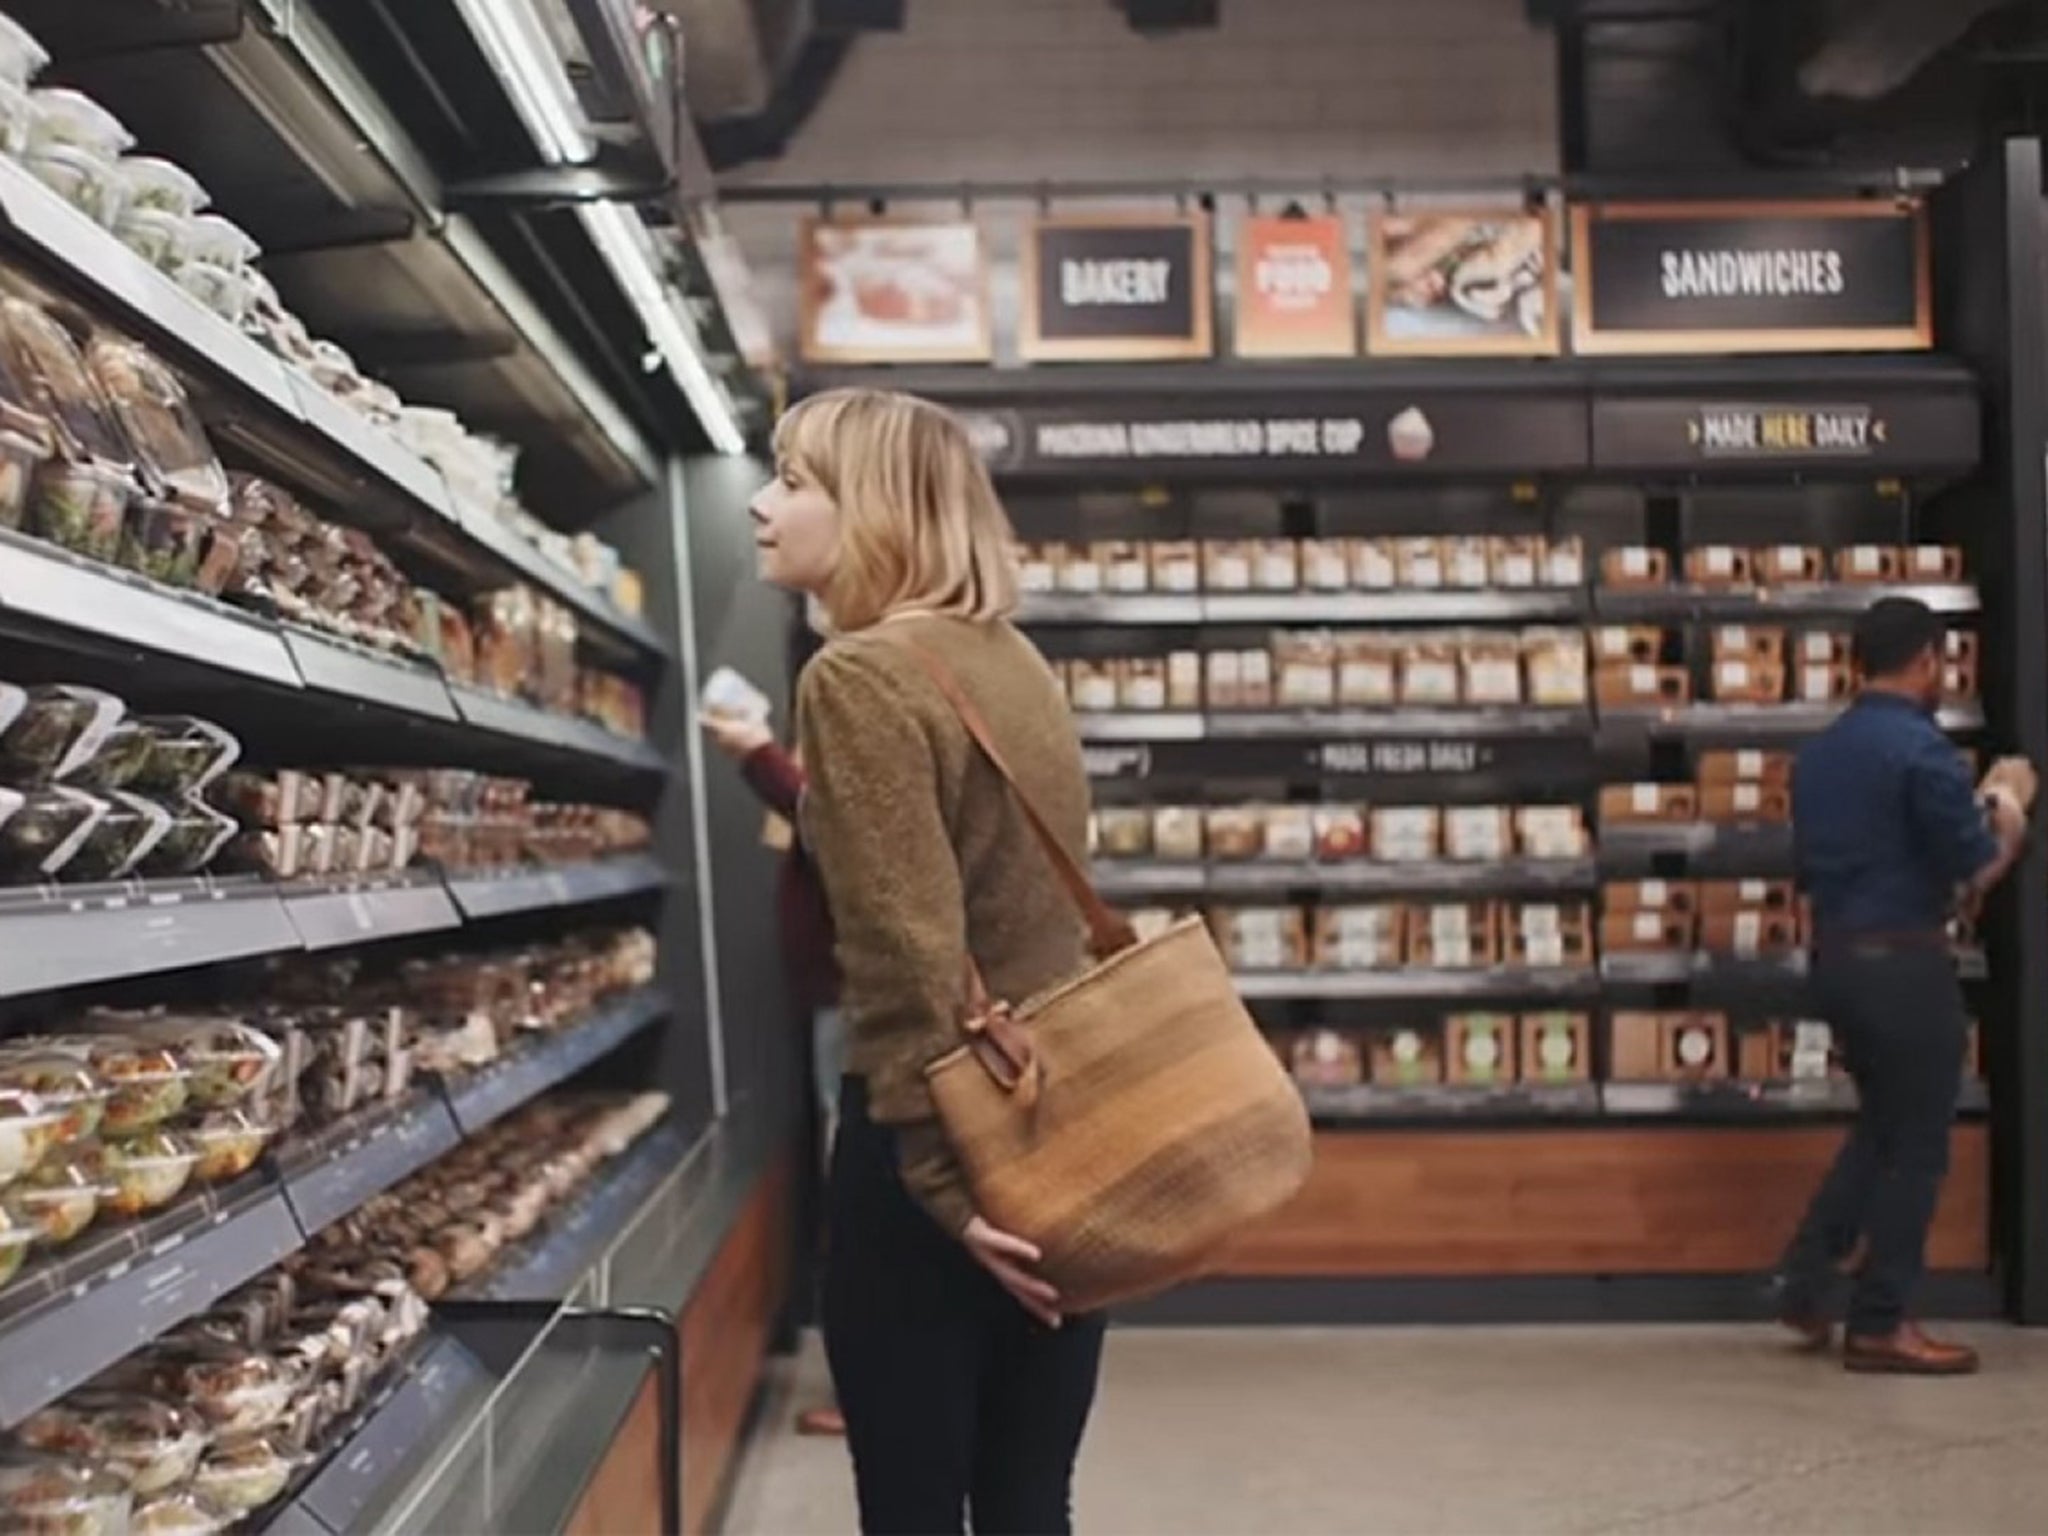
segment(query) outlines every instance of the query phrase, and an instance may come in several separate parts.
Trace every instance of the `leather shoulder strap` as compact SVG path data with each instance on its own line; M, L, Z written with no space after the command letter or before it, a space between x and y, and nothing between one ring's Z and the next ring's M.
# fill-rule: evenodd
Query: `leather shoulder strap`
M1020 784L996 742L987 721L948 666L930 651L909 640L903 646L920 664L955 711L971 739L1001 777L1023 811L1040 846L1088 927L1091 950L1101 959L1133 946L1138 940L1128 920L1103 901L1084 870L1063 845Z

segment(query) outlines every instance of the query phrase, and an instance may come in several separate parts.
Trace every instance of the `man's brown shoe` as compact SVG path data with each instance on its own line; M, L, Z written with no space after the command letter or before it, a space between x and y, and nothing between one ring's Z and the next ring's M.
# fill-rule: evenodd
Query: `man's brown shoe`
M1833 1340L1833 1326L1827 1319L1816 1315L1786 1313L1779 1316L1780 1324L1795 1336L1795 1347L1801 1351L1817 1353L1828 1349Z
M1966 1346L1942 1343L1928 1337L1916 1326L1908 1323L1889 1336L1847 1336L1844 1347L1844 1367L1852 1372L1934 1376L1968 1375L1977 1372L1980 1362L1976 1351Z

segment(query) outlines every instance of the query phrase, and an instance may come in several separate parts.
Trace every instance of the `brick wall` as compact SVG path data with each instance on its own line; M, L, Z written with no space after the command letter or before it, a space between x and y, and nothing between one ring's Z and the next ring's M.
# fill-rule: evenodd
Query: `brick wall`
M732 172L727 184L1192 179L1299 174L1307 191L1325 178L1512 178L1556 169L1555 69L1551 34L1528 23L1523 0L1222 0L1222 27L1149 37L1131 32L1113 0L910 0L905 31L864 36L783 158ZM790 256L799 208L734 206L729 216L782 338L792 333ZM983 206L999 260L1009 243L1004 226L1023 212Z

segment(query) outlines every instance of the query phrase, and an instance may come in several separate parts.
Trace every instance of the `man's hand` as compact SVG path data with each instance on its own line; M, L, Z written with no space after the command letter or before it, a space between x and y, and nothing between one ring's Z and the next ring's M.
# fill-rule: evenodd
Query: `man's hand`
M1032 1270L1043 1258L1036 1246L1021 1238L997 1230L978 1215L970 1219L960 1238L974 1258L1004 1286L1023 1308L1047 1328L1056 1329L1061 1325L1058 1291Z
M2023 840L2027 827L2027 816L2014 792L2001 783L1987 786L1986 792L1990 800L1990 813L1993 830L2003 846Z
M2003 790L2011 794L2022 814L2032 809L2038 790L2038 775L2030 762L2022 757L2013 756L2001 758L1994 762L1982 781L1982 790Z
M766 722L752 717L735 717L706 712L698 716L700 725L718 748L734 760L742 761L761 748L773 744L774 736Z

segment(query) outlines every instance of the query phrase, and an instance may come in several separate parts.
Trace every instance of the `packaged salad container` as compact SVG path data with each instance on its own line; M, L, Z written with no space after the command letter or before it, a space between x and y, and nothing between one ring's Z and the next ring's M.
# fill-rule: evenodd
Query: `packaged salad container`
M144 156L128 156L119 161L118 170L130 208L172 214L188 219L209 206L210 197L203 185L190 173L168 160Z
M4 13L0 13L0 80L25 92L49 62L49 53L29 31Z
M96 825L111 810L107 799L78 790L61 787L0 794L0 809L10 801L19 801L18 807L0 823L0 884L35 885L59 878L83 848Z
M181 382L161 361L141 345L102 333L88 344L84 357L91 376L122 428L147 485L164 496L217 517L226 517L231 502L231 486Z
M16 1431L17 1438L32 1449L79 1459L114 1473L139 1497L149 1497L187 1482L210 1443L210 1435L197 1415L154 1397L86 1389L32 1415Z
M125 715L125 705L112 694L81 685L42 685L23 691L12 720L0 725L0 775L18 785L40 785L63 779L90 763L111 738Z
M15 1041L0 1047L0 1090L31 1095L42 1108L58 1117L51 1146L65 1147L96 1134L112 1087L100 1081L77 1056Z
M133 1503L132 1493L115 1473L78 1458L50 1455L21 1448L0 1449L0 1530L46 1536L126 1536Z
M134 1509L128 1529L128 1536L211 1536L232 1529L236 1515L213 1504L195 1491L173 1491L149 1499Z
M289 1453L268 1436L254 1436L219 1443L203 1458L193 1476L192 1490L211 1503L240 1516L252 1513L273 1501L285 1490L302 1459Z
M124 209L114 228L115 234L126 246L162 272L173 275L186 259L192 237L191 221L188 217L159 209L132 205Z
M274 1134L274 1129L243 1110L231 1108L214 1111L196 1124L188 1127L181 1134L198 1150L199 1158L193 1177L202 1184L224 1183L240 1177L253 1167Z
M171 824L155 847L144 853L133 872L145 878L160 879L191 876L204 872L238 832L234 819L198 800L188 800L166 807L171 817Z
M152 747L150 733L140 721L124 714L113 726L88 757L65 769L62 777L68 785L98 793L127 788L148 763Z
M66 882L107 882L127 879L170 831L174 813L158 802L118 789L97 797L107 806L104 813L87 832L83 842L60 873Z
M165 1373L177 1396L194 1410L218 1437L250 1436L268 1429L284 1416L304 1380L302 1370L259 1350L227 1344L202 1342L180 1347L164 1363Z
M147 762L129 787L152 794L193 796L202 792L239 759L241 749L238 739L214 722L188 716L138 716L151 742Z
M96 1139L87 1138L50 1153L35 1168L0 1196L0 1207L17 1225L33 1229L44 1244L53 1247L69 1243L89 1227L111 1189L104 1153Z
M63 1118L54 1110L44 1105L33 1093L17 1088L0 1088L0 1190L5 1188L40 1165L58 1143Z
M191 1071L174 1051L164 1045L125 1034L67 1034L39 1039L31 1043L78 1057L112 1092L102 1114L100 1129L107 1136L129 1136L151 1128L183 1112L188 1102Z
M27 517L31 490L37 470L54 452L51 425L42 412L17 353L12 331L0 322L0 528L21 529Z
M133 147L134 138L114 114L80 91L47 87L32 92L37 115L32 147L39 150L52 145L79 146L111 159Z
M122 217L124 196L115 158L83 145L55 143L34 144L35 123L30 124L31 143L22 160L30 174L95 223L112 230Z
M112 1215L139 1216L169 1204L183 1192L199 1157L196 1150L178 1135L159 1129L105 1143L113 1192L103 1200L103 1209Z

